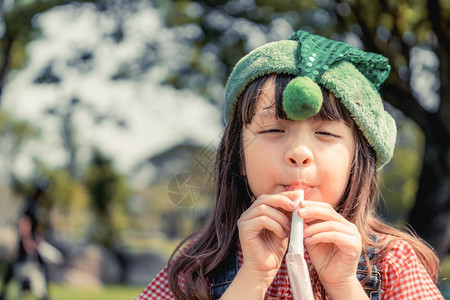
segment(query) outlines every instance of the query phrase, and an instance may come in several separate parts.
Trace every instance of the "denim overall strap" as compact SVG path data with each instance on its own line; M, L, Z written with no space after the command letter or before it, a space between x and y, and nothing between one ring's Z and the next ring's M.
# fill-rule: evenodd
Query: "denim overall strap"
M371 267L371 274L368 278L365 284L364 289L369 299L374 300L381 300L381 274L377 266L374 263ZM357 270L357 277L359 281L364 280L368 275L367 266L363 254L361 254L358 265ZM368 257L372 262L376 256L376 252L371 249L367 253Z
M208 273L208 278L211 284L210 291L210 299L213 300L219 299L225 292L235 277L239 269L239 265L237 251L233 249L227 256L220 264L220 265L213 270L209 275Z

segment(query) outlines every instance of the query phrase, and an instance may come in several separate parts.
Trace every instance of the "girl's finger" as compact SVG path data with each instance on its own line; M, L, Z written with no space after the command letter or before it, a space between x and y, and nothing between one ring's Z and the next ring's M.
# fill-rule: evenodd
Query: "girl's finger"
M305 239L305 244L308 248L316 244L323 243L328 243L336 245L341 251L347 255L352 257L352 259L356 259L360 256L361 248L361 241L359 235L351 235L340 232L332 231L326 232L321 232L311 236Z
M285 230L290 230L290 220L288 216L279 210L271 206L264 204L262 204L255 207L249 208L246 212L242 214L241 219L244 221L252 219L263 216L269 217L270 218L281 225Z
M309 203L305 205L305 203L301 203L301 207L297 211L298 215L303 218L304 218L306 222L319 219L320 220L331 220L339 222L349 222L344 217L334 210L332 206L326 203L317 202L313 204ZM307 202L314 202L312 201L304 201Z
M238 222L239 232L246 232L252 234L253 237L259 236L260 232L264 229L268 230L274 233L278 238L282 239L287 238L288 235L280 224L274 220L266 216L260 216L247 220L239 220Z
M304 228L304 237L306 238L320 233L327 232L340 232L344 234L351 235L357 235L358 231L355 225L349 222L345 224L340 222L332 221L327 221L325 222L319 222Z
M315 206L328 208L326 207L332 207L331 204L327 203L328 202L314 201L310 200L306 200L299 203L300 207L308 207Z

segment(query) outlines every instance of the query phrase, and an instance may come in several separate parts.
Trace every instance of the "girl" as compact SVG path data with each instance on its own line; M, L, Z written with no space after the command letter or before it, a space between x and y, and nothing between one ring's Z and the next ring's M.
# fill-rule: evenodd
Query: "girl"
M308 263L316 299L444 299L435 285L438 272L438 259L432 250L417 237L400 231L382 222L376 215L374 209L378 196L377 171L391 159L395 143L396 127L392 117L384 110L378 89L388 76L390 69L387 59L380 55L364 52L347 44L331 40L299 30L290 39L267 44L254 50L238 62L230 76L226 89L225 119L228 123L216 156L216 200L212 217L203 229L187 238L173 254L168 265L136 299L291 299L290 285L284 258L287 248L292 213L296 213L304 219L305 256ZM305 200L298 208L293 204L300 189L305 191ZM187 245L180 251L181 246L188 241Z

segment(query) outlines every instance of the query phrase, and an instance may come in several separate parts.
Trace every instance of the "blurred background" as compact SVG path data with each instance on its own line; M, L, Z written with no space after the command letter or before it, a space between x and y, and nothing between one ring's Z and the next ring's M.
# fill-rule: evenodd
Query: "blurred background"
M20 234L28 230L45 241L39 249L48 272L50 297L56 299L134 299L163 267L175 246L180 240L203 224L209 213L212 196L212 164L223 127L224 85L233 65L247 52L269 41L288 38L293 31L302 29L346 42L368 51L380 53L388 57L393 67L390 77L381 90L387 108L395 117L399 131L394 159L382 170L380 184L383 196L378 210L390 223L411 228L435 248L441 260L440 287L446 298L450 299L450 59L450 0L379 0L284 0L186 1L164 0L109 0L87 1L52 0L0 0L0 277L1 281L21 252ZM14 278L8 285L7 295L12 299L36 299L30 292L21 296L22 283Z

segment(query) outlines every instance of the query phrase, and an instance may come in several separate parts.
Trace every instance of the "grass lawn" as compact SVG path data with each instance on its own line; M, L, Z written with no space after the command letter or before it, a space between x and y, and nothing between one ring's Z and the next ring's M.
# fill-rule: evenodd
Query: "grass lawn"
M62 284L50 283L50 300L120 300L128 300L126 299L134 300L139 293L146 287L144 286L106 286L98 288L89 288ZM22 298L18 298L18 285L13 280L8 287L8 300L32 300L37 299L30 294L26 293Z

